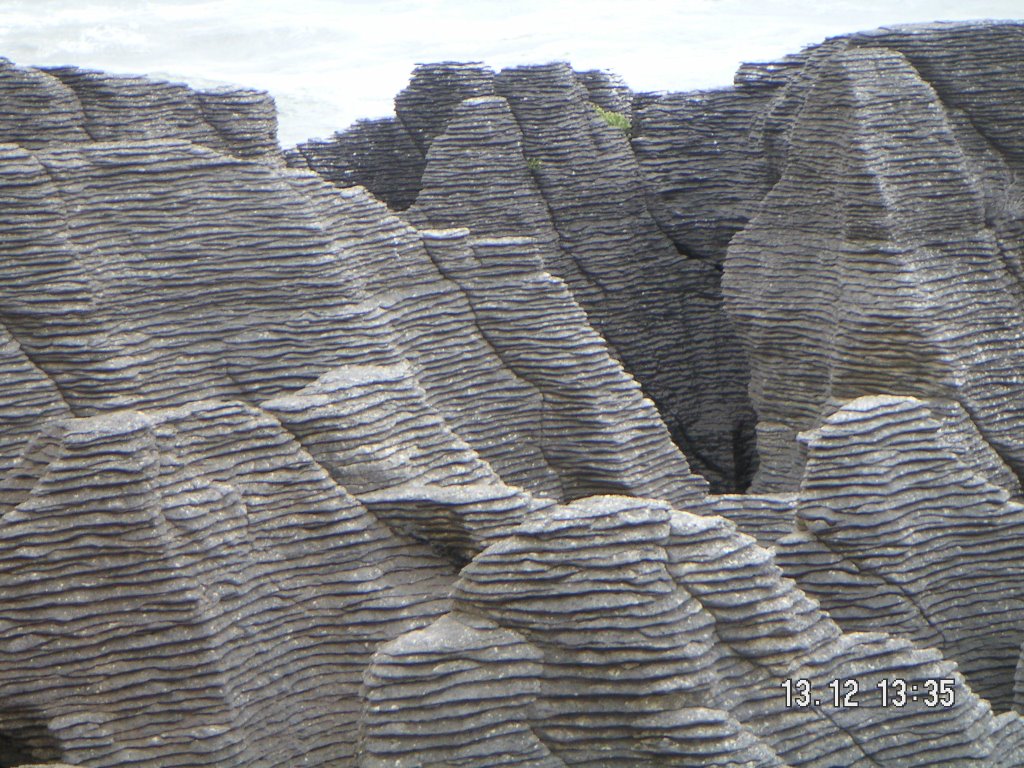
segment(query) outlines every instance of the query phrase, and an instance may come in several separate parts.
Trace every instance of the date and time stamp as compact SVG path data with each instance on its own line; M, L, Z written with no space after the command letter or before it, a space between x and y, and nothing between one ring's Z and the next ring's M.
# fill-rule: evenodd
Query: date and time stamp
M951 678L940 678L911 681L897 678L882 679L871 685L864 685L856 679L834 679L817 689L812 681L802 678L784 680L781 684L787 708L800 709L827 706L835 708L854 708L862 705L901 708L910 705L922 705L927 708L952 708L956 702L955 680Z

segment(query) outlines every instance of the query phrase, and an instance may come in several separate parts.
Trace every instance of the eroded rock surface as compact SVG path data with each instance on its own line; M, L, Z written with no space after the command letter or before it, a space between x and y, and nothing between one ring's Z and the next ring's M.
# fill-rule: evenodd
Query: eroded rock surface
M423 624L444 609L443 591L452 576L450 564L387 528L326 474L273 419L247 406L227 401L201 401L176 409L115 413L54 423L33 441L23 461L4 478L0 544L4 591L2 657L23 660L0 669L0 732L29 744L41 725L60 756L90 765L128 764L140 756L150 765L280 765L301 759L332 765L352 755L356 717L342 713L355 704L366 657L381 642Z
M539 509L598 492L634 493L701 507L707 494L636 382L616 363L563 282L545 271L532 238L475 236L465 229L418 232L361 189L339 191L312 173L285 168L275 147L259 149L264 101L244 93L197 94L183 87L64 68L47 73L4 65L5 84L24 113L7 127L0 165L4 258L1 318L5 341L0 541L5 650L0 668L2 761L66 759L87 764L214 765L353 764L362 670L377 646L440 615L456 568Z
M894 394L955 400L969 413L982 434L1019 476L1022 471L1021 314L1019 150L1005 125L1021 112L1020 79L1024 34L1017 24L979 24L889 30L835 39L807 52L802 64L750 128L751 138L761 140L773 185L747 226L731 240L726 261L725 300L751 360L751 396L759 416L760 489L793 489L802 471L796 433L816 426L842 403L861 395Z
M633 94L619 78L555 63L493 72L480 64L423 64L396 100L396 115L282 153L268 95L253 91L196 92L183 86L62 67L42 70L0 64L0 653L0 766L61 762L99 766L637 766L797 768L935 766L1024 767L1024 596L1022 590L1021 300L1022 25L985 23L890 29L839 37L778 62L743 66L732 89L694 94Z
M999 719L964 684L955 666L938 655L878 633L844 633L773 564L770 554L723 520L678 512L651 500L594 497L538 514L475 558L454 584L452 613L379 649L367 671L360 766L444 765L807 766L1015 765L1018 758L1005 755L1001 740L1020 732L1019 718ZM878 683L894 679L949 679L955 706L930 708L918 700L901 707L881 705ZM782 685L786 681L806 680L818 703L807 707L787 706ZM833 706L830 684L835 679L846 690L856 683L858 706Z
M1024 561L1020 547L1024 530L1024 506L985 474L986 456L978 449L976 433L956 442L955 426L943 435L938 415L914 398L866 397L854 401L828 418L822 427L806 435L808 460L796 510L797 532L778 541L778 563L847 630L870 630L885 616L886 630L941 649L956 662L974 689L1002 711L1013 703L1013 676L1024 635Z
M528 236L536 240L545 269L565 280L593 325L628 372L639 381L692 466L718 490L745 489L756 465L753 449L753 415L746 397L747 376L745 359L721 303L719 267L687 256L663 233L648 207L645 185L627 135L596 112L597 105L628 123L632 111L631 95L621 82L599 72L577 74L566 64L512 68L496 74L479 67L442 64L419 67L409 88L396 97L397 122L388 125L389 135L404 126L406 139L421 151L422 169L390 149L396 140L381 141L373 163L381 183L362 170L363 154L351 149L372 127L360 123L328 142L312 142L298 147L306 165L337 184L360 181L396 207L405 209L410 186L418 191L404 215L420 227L469 227L475 234L499 237Z

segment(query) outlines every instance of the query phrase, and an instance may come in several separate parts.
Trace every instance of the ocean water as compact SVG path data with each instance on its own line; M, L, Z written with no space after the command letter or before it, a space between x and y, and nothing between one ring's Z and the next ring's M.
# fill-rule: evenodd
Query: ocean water
M72 64L115 72L147 74L200 87L235 84L268 90L278 102L281 143L287 146L310 137L325 137L361 118L392 115L392 98L406 83L415 63L434 61L480 61L495 67L563 60L580 69L607 69L621 74L634 90L693 90L728 85L740 62L774 59L832 35L892 24L941 20L1024 17L1021 0L845 0L824 3L805 0L589 0L585 2L536 0L207 0L0 0L0 56L25 65Z

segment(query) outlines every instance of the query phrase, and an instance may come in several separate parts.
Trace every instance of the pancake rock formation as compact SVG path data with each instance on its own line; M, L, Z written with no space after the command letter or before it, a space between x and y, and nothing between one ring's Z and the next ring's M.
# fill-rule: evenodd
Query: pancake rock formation
M773 186L728 245L724 285L726 301L751 359L751 397L757 411L763 488L792 488L799 480L802 460L795 435L818 424L840 404L861 395L892 394L955 400L968 412L981 434L1018 475L1023 471L1021 341L1021 138L1017 129L1024 70L1024 31L1018 24L984 24L975 26L887 30L832 40L803 54L798 74L787 79L749 128L752 141L759 142Z
M545 268L564 280L619 362L638 380L692 466L718 490L742 489L749 481L754 464L752 449L754 417L746 395L747 371L744 357L722 305L719 269L700 260L687 258L660 229L649 209L638 163L622 130L607 123L595 107L625 119L631 108L630 93L601 73L576 74L566 63L516 68L496 74L479 65L438 64L418 67L407 90L396 96L396 118L387 125L419 148L419 161L412 165L390 140L374 143L373 167L388 169L369 175L360 170L369 160L351 147L378 124L363 123L329 141L299 145L297 160L338 184L363 183L420 227L468 227L475 233L498 237L527 235L535 240ZM403 176L399 190L418 189L413 201L390 184L395 175Z
M0 64L0 766L195 768L200 766L829 768L926 766L1024 768L1024 358L1024 166L1024 23L985 22L885 29L833 38L778 62L743 65L732 88L689 94L634 93L616 76L555 63L493 71L478 63L421 64L387 118L281 150L270 96L246 89L212 91L67 67L38 69Z

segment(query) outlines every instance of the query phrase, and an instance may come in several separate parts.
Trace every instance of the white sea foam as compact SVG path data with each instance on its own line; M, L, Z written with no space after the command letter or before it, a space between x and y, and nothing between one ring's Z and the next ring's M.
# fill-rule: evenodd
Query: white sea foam
M173 0L149 1L3 0L0 4L0 54L20 64L74 64L113 71L151 74L204 87L216 84L238 84L270 90L279 104L281 142L287 145L311 136L327 136L358 118L391 115L393 95L404 86L415 63L444 60L484 61L493 67L567 59L578 68L606 68L620 73L635 90L688 90L729 84L740 61L773 59L831 35L889 24L939 19L1010 18L1023 15L1019 0L846 0L824 3L801 0L670 0L555 2L548 0L300 0Z

